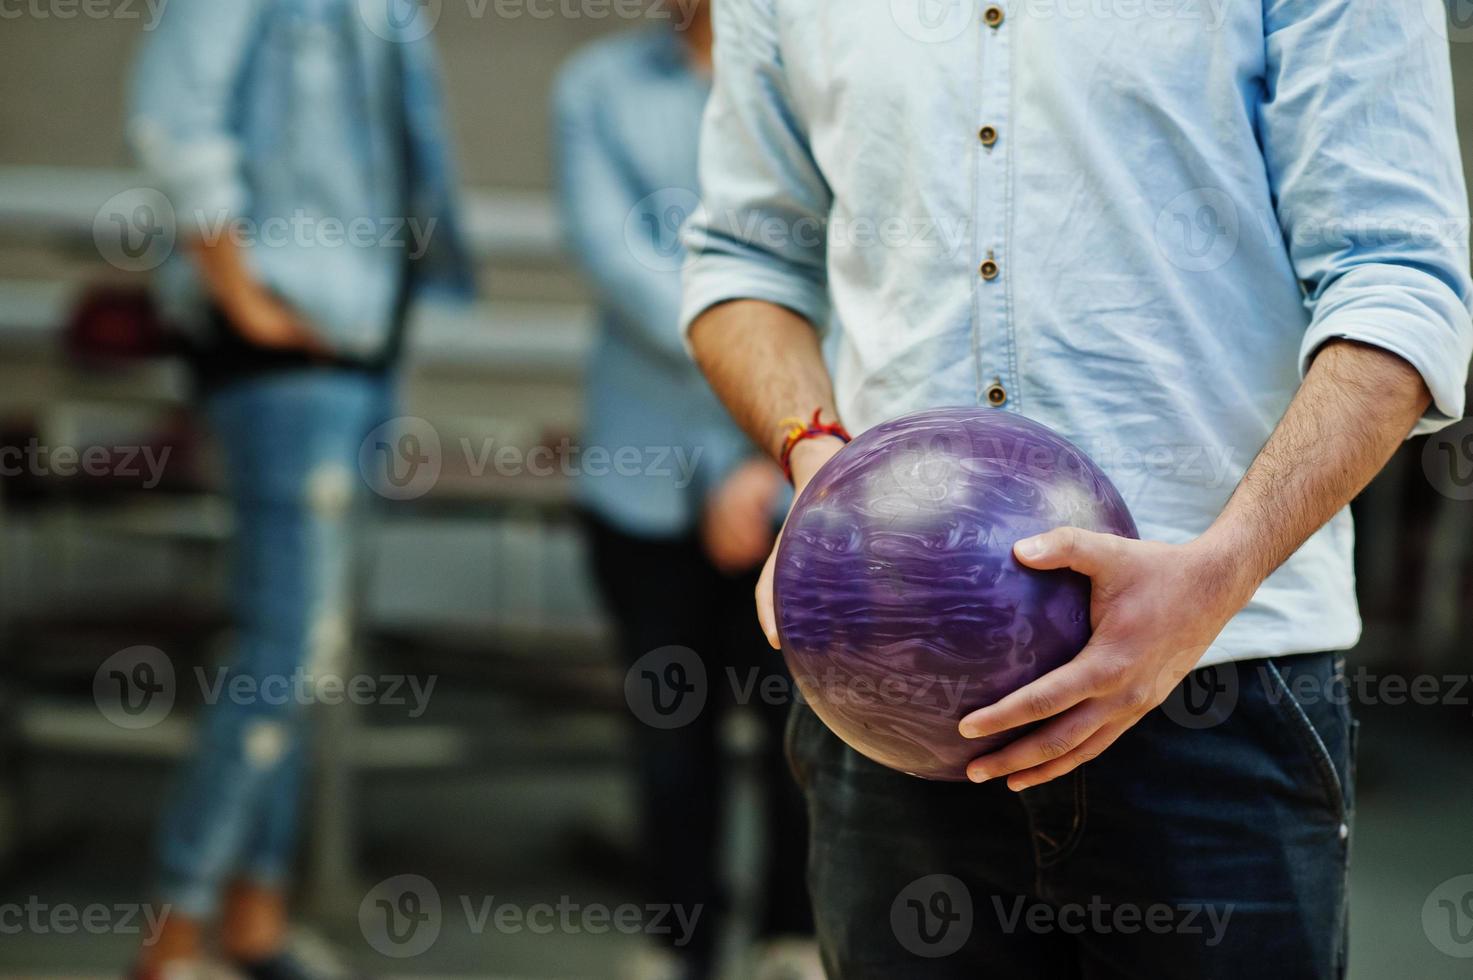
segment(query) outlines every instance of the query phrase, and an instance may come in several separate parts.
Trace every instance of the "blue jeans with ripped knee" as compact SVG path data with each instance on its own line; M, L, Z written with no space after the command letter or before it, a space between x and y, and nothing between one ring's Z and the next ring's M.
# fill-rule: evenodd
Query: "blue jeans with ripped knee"
M236 631L232 658L223 673L208 669L196 676L205 700L194 757L186 766L163 819L158 840L159 894L177 913L202 918L214 913L223 884L233 879L278 885L289 872L295 844L300 790L307 764L305 675L344 672L350 632L351 530L367 489L358 464L364 437L392 415L391 381L381 373L303 368L241 378L208 393L204 405L223 455L235 522L233 608Z

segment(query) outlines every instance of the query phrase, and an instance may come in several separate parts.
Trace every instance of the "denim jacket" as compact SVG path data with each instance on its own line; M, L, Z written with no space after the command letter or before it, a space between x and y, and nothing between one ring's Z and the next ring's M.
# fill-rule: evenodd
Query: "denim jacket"
M300 312L337 352L347 356L376 357L390 338L403 289L467 298L473 290L472 269L457 218L454 171L446 134L435 58L430 39L389 11L404 0L354 0L174 0L143 47L132 83L129 135L144 165L169 199L180 242L234 228L256 276ZM198 326L206 296L193 264L181 252L164 263L159 283L167 311L186 326Z

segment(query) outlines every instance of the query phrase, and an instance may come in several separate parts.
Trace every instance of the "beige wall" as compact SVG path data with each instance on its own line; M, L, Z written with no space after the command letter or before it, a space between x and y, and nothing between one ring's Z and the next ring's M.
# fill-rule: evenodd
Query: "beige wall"
M580 44L601 34L643 23L625 18L498 16L496 0L444 0L436 34L446 66L448 100L467 181L474 184L533 189L546 187L548 162L546 106L549 84L559 64ZM149 15L143 0L126 0L137 19L0 17L0 165L126 166L131 162L123 140L122 117L127 67ZM55 5L61 0L13 0L0 10L27 9L32 2ZM123 9L125 0L105 0L110 9ZM230 2L234 0L172 0L176 2ZM550 0L536 9L561 9ZM507 3L498 9L517 10Z
M444 0L436 33L446 65L448 96L466 178L471 184L536 189L547 186L547 91L558 65L580 44L601 34L641 23L615 17L535 17L524 10L602 9L599 2L576 4L562 0ZM123 166L130 162L122 137L123 80L132 51L149 16L145 0L86 0L116 10L125 6L139 15L136 19L42 19L31 16L0 17L0 164ZM1459 126L1466 147L1473 143L1473 32L1462 32L1451 48L1459 97ZM7 0L0 11L27 10L31 4L53 8L82 0ZM497 16L497 10L525 11L519 16Z

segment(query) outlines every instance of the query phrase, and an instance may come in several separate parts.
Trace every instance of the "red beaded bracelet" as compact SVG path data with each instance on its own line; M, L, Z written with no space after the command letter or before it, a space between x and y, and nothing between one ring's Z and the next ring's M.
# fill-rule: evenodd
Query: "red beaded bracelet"
M793 479L791 468L791 455L795 447L804 440L825 435L837 437L846 444L851 441L851 437L845 428L839 423L824 423L820 421L821 409L815 409L811 421L806 423L797 418L785 420L782 424L789 426L779 458L783 471L790 483Z

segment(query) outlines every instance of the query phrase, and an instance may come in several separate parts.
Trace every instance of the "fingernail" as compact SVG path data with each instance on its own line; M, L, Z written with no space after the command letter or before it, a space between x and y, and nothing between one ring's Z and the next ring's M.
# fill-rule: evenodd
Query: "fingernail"
M992 777L986 773L979 770L976 771L968 770L968 777L973 783L980 784L985 782Z
M1042 537L1034 536L1019 541L1016 546L1016 550L1021 557L1033 559L1042 556L1045 549Z

